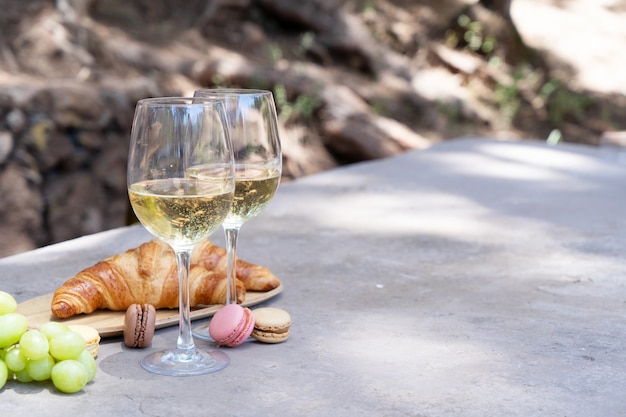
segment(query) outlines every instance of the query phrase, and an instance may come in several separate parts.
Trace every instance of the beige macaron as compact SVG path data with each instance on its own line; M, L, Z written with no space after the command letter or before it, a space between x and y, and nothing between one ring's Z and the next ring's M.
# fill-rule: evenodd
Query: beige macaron
M265 307L253 310L255 320L255 324L251 336L258 341L266 343L278 343L286 341L289 336L289 331L291 323L291 318L288 312L279 308L271 307Z
M101 338L98 331L94 328L90 326L86 325L68 325L68 328L73 331L82 335L85 340L86 349L94 358L97 356L99 349L99 345Z

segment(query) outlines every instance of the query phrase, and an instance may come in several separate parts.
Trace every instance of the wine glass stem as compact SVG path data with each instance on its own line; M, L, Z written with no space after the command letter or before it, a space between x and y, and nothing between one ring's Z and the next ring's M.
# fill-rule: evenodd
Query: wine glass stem
M227 281L226 300L226 304L237 304L236 281L236 256L238 235L241 225L223 225L227 249Z
M175 249L178 269L179 283L179 334L177 342L177 347L179 350L191 352L195 349L191 328L190 309L190 298L189 277L190 265L191 249Z

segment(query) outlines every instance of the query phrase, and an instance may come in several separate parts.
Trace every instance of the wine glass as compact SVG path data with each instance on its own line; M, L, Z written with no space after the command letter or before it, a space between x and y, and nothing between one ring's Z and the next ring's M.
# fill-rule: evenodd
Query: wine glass
M235 192L232 207L222 225L225 235L227 254L227 289L226 304L237 303L237 298L235 282L236 276L237 242L240 229L243 224L260 213L273 197L279 185L282 169L282 151L278 133L276 109L273 96L270 91L250 89L204 89L195 91L194 96L218 100L224 104L234 154L235 172ZM195 329L194 336L204 339L208 337L203 327Z
M176 254L179 282L179 333L176 348L153 353L144 358L141 363L144 369L162 375L181 376L205 374L225 368L230 362L228 355L216 349L206 350L195 347L191 329L189 297L189 276L190 258L193 247L218 229L230 210L234 191L234 171L232 147L228 135L227 121L222 103L215 100L188 97L145 98L137 103L132 126L128 164L128 191L131 205L139 221L154 235L169 244ZM204 174L200 177L194 175L198 171Z

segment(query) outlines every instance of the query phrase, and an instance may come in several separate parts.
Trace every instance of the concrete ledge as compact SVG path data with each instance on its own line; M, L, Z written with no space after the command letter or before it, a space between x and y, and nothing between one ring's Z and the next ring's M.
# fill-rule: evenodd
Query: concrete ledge
M297 180L282 187L266 211L242 228L239 254L242 258L268 266L284 281L286 291L266 304L287 309L294 320L289 341L275 346L249 342L228 351L232 364L219 373L200 377L165 378L142 371L138 361L150 351L174 345L177 333L175 327L158 331L148 350L127 350L118 337L102 341L96 380L79 395L63 396L44 385L9 383L0 393L2 411L36 415L45 409L48 416L64 416L70 408L85 416L160 415L305 416L565 416L618 416L626 411L626 322L624 281L626 277L626 165L601 149L575 145L548 146L539 142L502 142L465 138L383 160L350 166ZM77 269L150 238L140 226L90 236L0 260L0 287L22 300L51 291Z

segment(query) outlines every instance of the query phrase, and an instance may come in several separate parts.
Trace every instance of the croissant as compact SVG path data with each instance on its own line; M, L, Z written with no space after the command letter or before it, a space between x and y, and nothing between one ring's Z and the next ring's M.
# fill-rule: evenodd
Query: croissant
M235 270L236 278L244 283L246 290L266 292L278 287L280 283L279 279L267 268L259 265L252 264L237 258L235 265ZM225 274L227 270L227 250L214 244L210 240L205 240L195 246L190 260L192 265L199 265L209 270L220 272Z
M137 247L99 262L85 269L64 283L54 292L51 307L52 313L58 318L66 318L83 313L90 313L98 309L107 309L117 311L126 310L132 303L144 303L151 304L158 308L177 308L179 300L178 280L176 259L170 246L158 240L152 240ZM190 288L190 306L203 304L223 304L226 297L226 275L217 271L210 271L199 265L193 265L190 270L189 278ZM238 301L243 302L245 295L245 285L237 279L236 288Z

